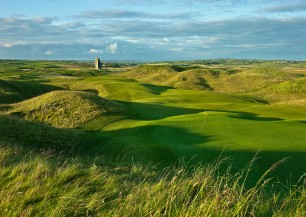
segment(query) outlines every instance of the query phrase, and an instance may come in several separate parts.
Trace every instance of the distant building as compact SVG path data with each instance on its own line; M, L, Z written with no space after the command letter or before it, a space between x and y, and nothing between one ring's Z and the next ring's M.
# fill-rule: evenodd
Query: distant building
M99 69L98 70L102 69L102 64L99 58L97 57L95 60L95 69Z

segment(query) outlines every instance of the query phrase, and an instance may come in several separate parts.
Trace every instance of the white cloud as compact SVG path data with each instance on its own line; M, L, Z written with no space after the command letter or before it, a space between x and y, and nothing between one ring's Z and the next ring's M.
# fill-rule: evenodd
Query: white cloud
M178 52L183 51L183 48L173 48L168 50Z
M56 52L52 50L49 50L47 51L43 54L50 56L55 54Z
M125 41L135 44L139 43L141 41L138 39L125 39Z
M171 42L171 39L167 38L163 38L164 43L165 42L169 42L167 43Z
M7 48L13 47L15 45L11 43L0 43L0 46Z
M29 44L24 41L20 40L17 41L7 42L0 42L0 46L7 48L10 48L16 46Z
M108 46L107 46L106 50L109 52L111 52L113 54L117 52L118 48L118 47L117 43L112 43Z
M91 49L87 52L95 54L96 53L102 53L102 50L91 48L93 49Z

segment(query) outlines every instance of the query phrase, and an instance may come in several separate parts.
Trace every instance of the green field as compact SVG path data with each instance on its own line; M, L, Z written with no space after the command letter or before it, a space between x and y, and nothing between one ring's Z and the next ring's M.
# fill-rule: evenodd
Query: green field
M164 167L179 165L182 160L188 163L187 170L200 162L204 165L213 163L221 155L230 159L231 175L235 174L245 168L256 155L256 159L246 181L248 187L254 186L265 172L278 161L285 160L265 176L285 185L305 185L306 159L306 62L295 62L279 63L275 61L220 60L213 63L201 61L174 63L160 63L136 66L126 64L121 67L95 71L91 63L81 62L11 61L0 60L0 143L3 153L10 153L12 147L22 152L32 153L34 160L33 169L43 156L39 154L53 150L60 155L61 162L65 155L83 165L81 172L74 168L77 175L72 180L87 174L86 163L92 165L95 160L103 156L103 164L110 165L118 164L125 168L132 163L131 169L143 168L147 165L154 165L154 171L163 171ZM8 168L9 163L3 163L8 155L2 155L1 167ZM84 215L85 211L74 213L72 208L70 215ZM10 181L3 181L0 185L8 187ZM113 170L108 171L111 177L117 176ZM303 204L298 212L306 212ZM302 197L302 204L305 200L305 188ZM15 160L16 165L26 162ZM0 207L9 209L5 203ZM10 215L23 213L19 206L20 211ZM18 182L12 177L12 183ZM7 170L2 176L11 172ZM56 161L50 156L51 161Z

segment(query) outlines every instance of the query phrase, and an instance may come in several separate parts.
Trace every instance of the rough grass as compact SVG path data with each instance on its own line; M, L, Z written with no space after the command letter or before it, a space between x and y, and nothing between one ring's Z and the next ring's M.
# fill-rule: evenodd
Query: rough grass
M167 65L143 65L124 73L119 75L129 78L135 79L142 82L152 84L158 85L167 86L183 89L196 90L209 90L211 89L204 78L193 74L179 73L185 71L190 68L185 68Z
M198 90L213 90L217 92L238 93L243 93L251 91L256 91L269 86L283 82L300 78L305 75L298 73L289 73L279 68L267 67L240 68L230 67L226 68L222 67L211 68L191 67L179 67L168 65L143 65L119 75L137 80L141 82L158 85L169 86L181 89Z
M181 73L191 76L190 75L194 74L205 79L207 83L213 90L217 92L232 93L245 93L251 91L255 91L269 86L275 84L293 79L298 79L300 75L287 73L277 68L268 68L270 67L259 68L253 67L255 68L237 68L213 68L190 70Z
M13 105L12 108L7 113L22 117L27 120L34 120L49 124L58 127L72 128L77 127L92 120L93 119L103 115L123 112L123 108L121 104L100 97L93 93L78 91L54 91Z
M37 149L44 148L45 150L50 149L61 151L75 152L76 155L80 149L87 147L82 147L82 141L86 140L86 135L79 131L68 129L59 129L49 126L38 123L33 122L14 117L0 115L0 141L3 142L11 143L25 147L29 147Z
M252 169L252 163L243 170L232 174L230 164L223 160L219 160L209 165L198 165L191 167L183 163L177 166L171 166L160 171L151 165L144 166L137 163L127 165L122 163L112 164L106 163L105 159L101 156L91 160L78 158L71 158L48 151L37 152L9 144L1 142L0 147L0 216L121 216L269 216L304 216L306 212L306 192L305 185L282 185L267 179L265 173L252 188L245 186L245 182L248 178L248 174Z
M287 81L274 85L272 85L255 93L254 94L269 101L273 103L277 102L279 103L280 102L286 104L299 105L297 106L305 107L306 105L306 79L302 77L302 79L291 80Z
M43 84L36 82L17 81L5 80L0 79L0 104L8 104L17 102L37 96L51 91L60 89L59 87Z

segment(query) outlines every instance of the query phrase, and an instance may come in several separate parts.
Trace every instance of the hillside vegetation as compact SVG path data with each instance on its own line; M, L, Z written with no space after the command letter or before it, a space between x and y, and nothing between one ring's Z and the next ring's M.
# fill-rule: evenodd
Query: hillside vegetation
M180 89L199 90L211 90L216 92L233 93L246 93L259 98L272 102L289 101L294 104L305 105L304 100L306 97L305 91L306 79L305 81L306 73L300 73L300 71L288 73L280 68L266 67L252 67L240 68L236 67L228 68L220 68L216 67L212 68L202 67L176 67L169 65L143 65L119 75L122 76L146 83L165 86L169 86Z
M281 102L287 104L297 105L305 108L306 106L306 78L301 78L303 79L299 79L287 81L278 84L272 85L257 92L256 95L259 97L265 98L267 100L273 103L274 102Z
M44 84L36 83L21 81L16 81L4 80L0 79L0 104L6 104L18 102L43 94L51 91L60 89L60 88Z
M15 104L11 105L11 109L7 113L19 116L27 120L35 120L58 127L73 128L77 127L85 123L102 115L118 113L123 112L124 108L121 104L100 97L95 94L79 91L53 91L46 94Z
M47 126L43 124L39 123L32 122L20 119L15 117L7 116L0 115L0 141L1 147L4 145L8 145L9 147L13 147L17 146L26 148L25 150L33 148L38 150L41 149L46 151L51 150L70 152L77 154L78 150L82 149L81 145L86 139L86 135L81 133L80 131L73 130L59 129L51 126Z
M204 78L194 73L178 73L182 71L184 72L186 68L175 67L167 65L143 65L122 74L120 75L126 76L124 77L135 79L142 82L147 83L158 85L169 86L177 88L188 89L193 90L191 89L198 90L209 90L211 89Z

